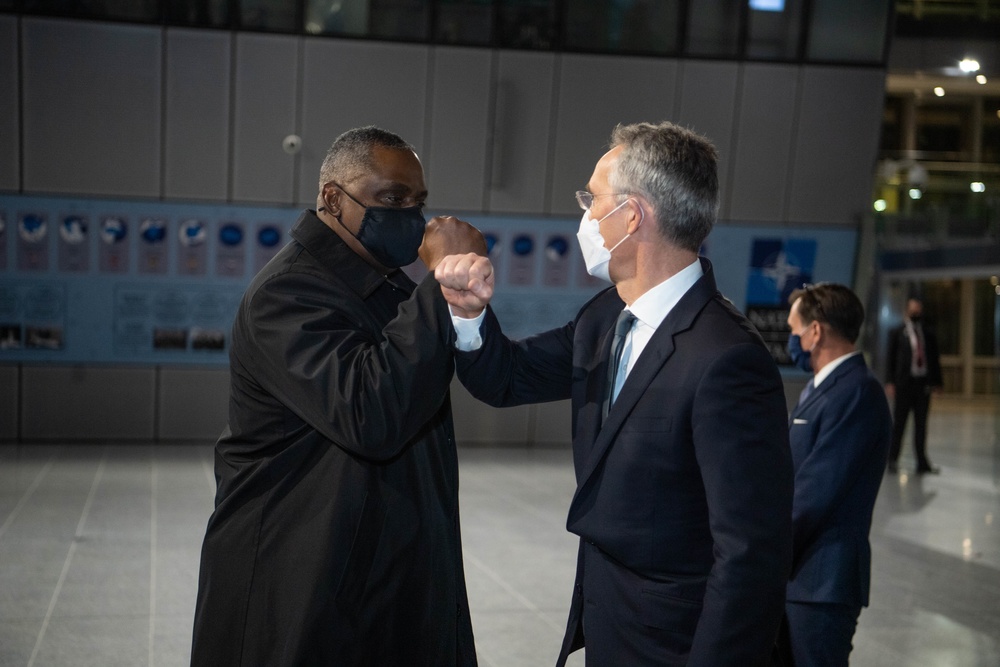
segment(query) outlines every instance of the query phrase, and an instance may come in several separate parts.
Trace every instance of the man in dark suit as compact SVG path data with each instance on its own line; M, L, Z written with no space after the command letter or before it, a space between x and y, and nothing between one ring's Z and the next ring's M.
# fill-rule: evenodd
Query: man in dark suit
M425 223L421 210L427 195L422 168L411 146L392 133L370 127L347 131L334 142L321 168L317 209L304 212L291 231L292 241L253 279L242 300L232 329L229 422L215 449L216 503L204 538L191 660L194 667L341 665L474 666L476 659L464 577L459 525L457 456L448 389L453 373L454 333L447 305L432 274L416 286L399 268L421 256L431 269L448 252L486 251L481 233L451 217Z
M881 385L854 346L864 318L863 306L854 293L842 284L822 283L792 292L788 325L809 354L814 374L790 417L789 432L795 476L793 512L793 567L787 589L786 616L779 643L786 667L847 666L859 613L869 600L871 551L868 539L873 509L887 459L891 430L891 416Z
M939 469L929 461L926 451L926 436L931 394L939 391L943 386L938 348L934 334L923 327L923 304L918 298L910 298L907 302L904 323L890 332L888 342L888 365L885 389L890 398L894 400L893 413L894 424L888 466L890 472L898 472L898 459L909 413L913 412L913 441L916 460L916 470L917 474L938 473Z
M611 150L599 160L585 191L576 194L585 213L578 233L589 272L610 278L616 285L596 295L568 325L516 342L506 338L490 309L469 336L460 330L458 340L467 350L456 355L458 375L474 396L497 406L572 398L574 461L578 486L569 511L567 529L581 537L575 588L559 666L569 653L586 645L586 664L593 666L628 665L752 666L768 663L779 627L790 564L792 479L785 404L779 371L755 329L717 290L711 264L696 253L716 220L718 193L715 149L706 139L675 125L639 123L615 129ZM463 316L446 288L460 287L478 258L445 258L436 272L456 315Z

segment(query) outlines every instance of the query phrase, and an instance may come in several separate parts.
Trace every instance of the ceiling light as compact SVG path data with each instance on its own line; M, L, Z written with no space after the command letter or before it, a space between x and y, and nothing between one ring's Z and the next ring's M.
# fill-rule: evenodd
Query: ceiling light
M985 183L976 181L978 182L970 182L970 190L975 193L981 193L985 191Z
M960 69L964 72L969 73L975 72L979 70L980 66L979 62L973 59L967 58L962 60L959 64Z
M945 91L943 87L938 86L934 88L934 94L939 97L943 97L945 95Z
M919 200L922 196L922 191L918 188L911 188L908 193L910 198L915 200Z
M978 84L984 85L987 83L987 79L985 75L980 74L976 76L976 80Z
M883 199L878 199L873 203L873 207L875 211L880 212L884 212L887 207L887 202Z

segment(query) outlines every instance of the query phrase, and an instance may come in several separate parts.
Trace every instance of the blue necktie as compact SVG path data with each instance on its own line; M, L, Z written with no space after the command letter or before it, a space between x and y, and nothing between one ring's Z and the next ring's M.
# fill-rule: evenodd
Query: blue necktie
M623 309L617 320L612 345L612 351L608 371L608 381L602 416L607 416L614 399L614 390L627 336L637 318L629 311Z
M810 380L802 391L798 401L798 405L802 405L807 399L812 392L814 388L814 383L812 378Z

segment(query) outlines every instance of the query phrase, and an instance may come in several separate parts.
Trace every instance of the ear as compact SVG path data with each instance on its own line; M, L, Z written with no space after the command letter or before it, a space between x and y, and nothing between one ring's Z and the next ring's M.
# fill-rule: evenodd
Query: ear
M626 220L627 226L626 230L629 235L634 234L647 222L644 218L653 216L647 215L645 203L639 198L633 195L627 202L628 215Z
M331 215L335 217L339 217L341 213L340 204L340 193L337 187L331 182L324 184L320 194L320 198L322 202L322 207Z

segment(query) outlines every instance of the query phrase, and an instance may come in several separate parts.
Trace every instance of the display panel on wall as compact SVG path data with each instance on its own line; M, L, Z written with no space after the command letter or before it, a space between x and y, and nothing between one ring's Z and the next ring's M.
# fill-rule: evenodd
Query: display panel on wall
M289 239L288 232L301 212L290 208L240 207L0 196L0 362L112 363L226 365L231 324L244 289L254 275ZM782 363L788 292L807 280L852 283L856 234L853 229L718 223L701 250L712 261L719 290L753 318ZM507 336L524 337L572 322L582 305L608 284L587 274L576 237L579 218L491 216L462 216L484 233L497 278L492 306ZM427 271L418 263L404 269L415 281L422 279Z
M0 361L89 363L228 364L227 341L232 319L246 283L285 243L298 212L291 209L238 207L27 197L0 197Z

